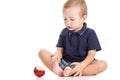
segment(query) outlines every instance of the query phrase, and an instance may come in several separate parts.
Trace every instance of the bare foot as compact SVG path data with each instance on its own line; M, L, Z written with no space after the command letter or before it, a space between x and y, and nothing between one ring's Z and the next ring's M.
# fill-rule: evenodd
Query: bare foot
M71 76L69 74L71 70L71 68L69 67L65 67L64 72L63 70L63 75L67 77L67 76Z
M59 67L59 63L55 61L53 64L53 72L58 75L61 76L63 76L63 70Z

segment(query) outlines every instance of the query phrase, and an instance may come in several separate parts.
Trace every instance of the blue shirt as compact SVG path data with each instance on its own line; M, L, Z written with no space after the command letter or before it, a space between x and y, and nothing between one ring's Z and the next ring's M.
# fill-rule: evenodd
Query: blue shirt
M58 47L62 47L63 49L63 57L61 57L67 61L72 62L78 62L83 61L86 57L88 53L89 50L94 50L98 51L102 49L101 48L99 41L95 32L93 29L88 28L86 23L84 23L82 28L81 30L77 32L72 32L74 31L69 30L66 28L63 29L59 37L58 42L56 46Z

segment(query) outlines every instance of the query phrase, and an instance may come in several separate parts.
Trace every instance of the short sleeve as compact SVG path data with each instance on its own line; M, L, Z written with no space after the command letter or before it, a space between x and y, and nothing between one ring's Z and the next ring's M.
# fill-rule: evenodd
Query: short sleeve
M64 47L65 34L65 29L63 29L60 34L58 40L56 47Z
M89 35L88 38L88 50L94 50L98 51L101 50L101 47L97 36L94 30L91 30Z

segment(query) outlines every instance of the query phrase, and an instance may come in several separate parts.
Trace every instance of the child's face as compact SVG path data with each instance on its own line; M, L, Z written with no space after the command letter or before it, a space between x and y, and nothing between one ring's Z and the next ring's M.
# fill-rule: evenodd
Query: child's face
M63 11L64 23L66 27L70 30L74 31L75 32L79 31L83 26L83 24L86 18L86 16L80 16L82 15L81 11L79 7L71 7L69 8L65 8Z

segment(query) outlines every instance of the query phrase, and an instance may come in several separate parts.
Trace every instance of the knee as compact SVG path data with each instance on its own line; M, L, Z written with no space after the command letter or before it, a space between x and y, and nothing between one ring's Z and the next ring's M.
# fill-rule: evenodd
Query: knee
M40 57L45 53L46 49L42 48L44 49L41 49L38 53L39 58Z
M101 61L101 64L99 66L103 72L104 71L106 70L108 66L107 67L107 62L105 61Z

